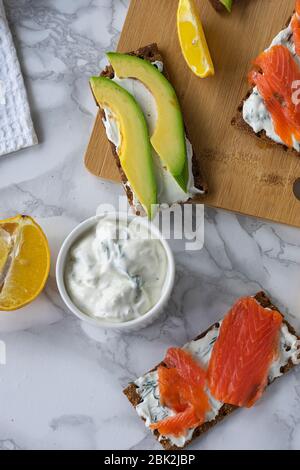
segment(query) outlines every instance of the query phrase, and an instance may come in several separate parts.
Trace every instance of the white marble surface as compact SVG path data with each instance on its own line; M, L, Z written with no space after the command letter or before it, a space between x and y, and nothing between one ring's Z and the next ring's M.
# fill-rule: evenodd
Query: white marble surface
M94 214L99 203L104 201L115 203L122 190L116 185L100 181L88 174L83 167L83 156L92 126L96 110L87 85L87 77L98 72L104 51L115 46L127 9L129 0L5 0L28 90L35 124L41 144L36 147L2 158L0 162L0 219L18 212L30 214L38 219L48 235L52 252L52 271L46 290L36 302L20 311L0 316L0 340L5 341L7 349L7 366L0 366L0 449L156 449L160 447L142 424L121 393L128 381L146 371L161 359L168 345L181 345L221 316L238 296L254 293L264 287L278 305L286 311L292 323L300 328L300 231L219 211L206 209L205 248L196 254L184 252L180 243L174 244L177 266L177 284L167 311L161 320L141 332L122 335L108 331L95 330L80 323L63 306L57 293L54 274L55 259L62 240L72 227L85 218ZM250 410L240 410L193 445L192 449L300 449L300 367L271 387L257 406Z

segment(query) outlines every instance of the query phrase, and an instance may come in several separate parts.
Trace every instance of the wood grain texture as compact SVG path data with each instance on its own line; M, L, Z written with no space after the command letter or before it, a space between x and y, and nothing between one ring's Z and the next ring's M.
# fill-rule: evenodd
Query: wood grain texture
M246 94L248 87L246 78L253 58L266 47L285 24L294 9L294 0L242 0L236 4L232 15L216 13L207 0L196 0L203 22L216 70L214 77L201 80L194 76L187 67L181 54L176 31L176 16L177 0L132 0L117 50L124 52L136 49L153 42L157 42L181 103L188 132L196 152L202 159L210 190L204 201L207 205L300 227L300 203L293 194L293 183L300 175L300 157L288 155L280 148L264 145L252 137L231 127L230 123L242 98ZM99 116L98 115L85 158L86 167L94 175L114 181L121 181Z

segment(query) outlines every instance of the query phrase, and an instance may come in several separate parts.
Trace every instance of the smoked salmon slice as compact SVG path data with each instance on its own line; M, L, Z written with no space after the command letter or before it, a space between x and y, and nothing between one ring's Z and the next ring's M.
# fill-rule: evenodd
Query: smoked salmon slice
M270 112L276 133L288 147L293 147L293 135L299 142L300 138L300 105L293 99L295 87L299 86L300 74L300 69L289 50L281 45L277 45L262 53L255 61L254 64L255 68L249 73L249 81L252 86L257 86L258 90L262 97L269 112Z
M300 0L297 0L295 10L296 8L296 13L294 14L292 18L291 25L293 33L293 42L294 40L296 54L300 57Z
M247 297L239 300L227 314L222 322L219 335L214 345L208 368L208 383L210 391L215 398L221 402L241 407L251 407L261 396L268 382L268 373L271 365L278 355L280 329L282 324L282 317L279 312L263 308L253 297Z
M204 422L206 413L210 410L210 406L208 397L205 391L206 377L206 372L196 360L189 353L182 349L178 348L170 348L167 352L164 362L167 367L163 366L159 366L158 371L158 379L160 398L160 402L175 412L175 415L167 418L159 422L150 425L152 430L157 430L163 435L173 435L177 437L185 434L188 429L198 426Z
M185 411L178 413L174 416L165 419L155 424L150 425L152 430L157 430L160 434L165 436L172 435L178 437L182 435L189 429L197 427L199 425L199 421L192 407L187 407Z
M175 368L180 376L190 382L196 385L204 385L206 376L206 373L195 360L188 352L182 349L178 348L169 348L167 352L166 356L164 360L165 364L170 368Z
M161 366L158 369L158 379L160 395L160 401L163 405L168 407L174 411L179 412L183 411L187 408L187 404L183 392L186 387L182 382L178 376L178 372L173 368L171 369Z

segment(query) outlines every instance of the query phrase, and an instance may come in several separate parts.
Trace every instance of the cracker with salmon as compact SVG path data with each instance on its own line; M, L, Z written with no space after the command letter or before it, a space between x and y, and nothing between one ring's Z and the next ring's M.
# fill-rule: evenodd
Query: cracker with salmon
M267 144L278 145L287 151L299 155L300 149L300 101L299 97L300 71L300 0L297 0L294 13L284 29L274 38L270 46L253 61L253 66L248 76L248 80L251 88L239 106L237 114L232 120L232 125L258 138Z
M300 338L293 328L265 294L261 292L252 297L245 297L237 301L224 318L182 348L169 348L163 362L128 386L124 393L145 423L166 450L180 450L214 426L239 407L251 407L260 399L266 388L275 380L300 363Z

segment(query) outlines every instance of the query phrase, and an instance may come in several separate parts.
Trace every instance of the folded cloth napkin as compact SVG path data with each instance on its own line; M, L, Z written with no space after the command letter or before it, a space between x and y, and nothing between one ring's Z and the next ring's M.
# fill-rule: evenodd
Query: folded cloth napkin
M19 63L17 57L10 30L8 25L2 0L0 0L0 156L38 143L31 117L27 96Z

